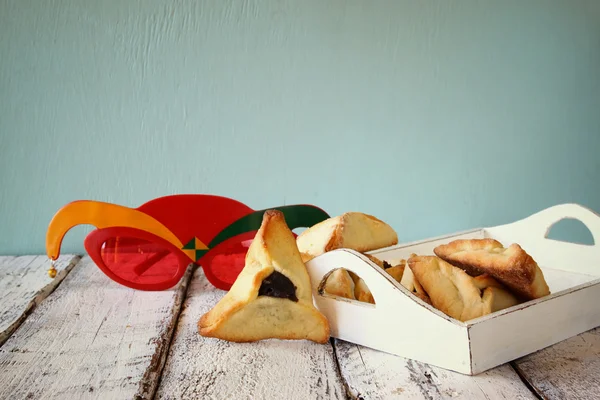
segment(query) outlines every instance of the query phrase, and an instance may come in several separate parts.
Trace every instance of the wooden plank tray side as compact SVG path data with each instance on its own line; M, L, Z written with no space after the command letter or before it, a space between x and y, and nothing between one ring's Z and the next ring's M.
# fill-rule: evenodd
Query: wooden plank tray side
M471 366L466 325L454 320L412 295L402 286L362 254L349 249L340 249L323 254L306 263L313 286L315 305L329 320L332 337L430 364L436 365L462 373L469 373ZM321 293L321 287L330 272L338 268L344 268L362 277L374 296L375 305L336 297ZM405 329L410 322L412 329ZM419 324L412 324L416 320Z
M530 302L503 311L496 316L490 315L480 322L474 322L469 328L469 333L472 358L472 374L476 374L505 363L535 352L594 328L600 325L600 309L597 305L600 298L600 281L584 284L578 289L555 295L547 299Z
M409 257L411 253L431 256L436 245L460 238L492 237L507 245L518 242L539 264L541 269L547 272L553 294L544 298L530 301L466 323L455 320L413 296L397 282L363 255L348 249L341 249L323 254L306 263L312 281L316 305L331 321L333 337L465 374L474 375L536 351L600 325L600 313L595 306L600 299L600 216L574 203L552 207L513 224L478 229L412 243L394 246L369 253L383 260L396 260ZM330 272L337 268L345 268L362 277L374 296L376 306L320 293L320 288ZM587 246L546 239L552 225L564 218L577 219L584 223L593 234L595 245ZM404 329L402 321L412 321L410 330Z

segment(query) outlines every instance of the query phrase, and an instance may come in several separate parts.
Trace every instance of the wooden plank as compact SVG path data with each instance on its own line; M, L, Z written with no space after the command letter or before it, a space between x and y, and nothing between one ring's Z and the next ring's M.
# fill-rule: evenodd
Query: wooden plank
M31 314L0 349L0 398L36 398L53 399L76 398L152 398L158 381L175 324L189 280L191 267L177 287L161 292L146 292L133 290L117 284L105 276L89 258L85 257L64 280L62 284L42 303Z
M335 340L335 347L342 377L344 378L350 397L354 399L450 399L536 399L535 395L526 386L515 371L508 365L504 365L475 376L464 375L428 365L340 340Z
M527 380L542 399L587 399L598 398L600 394L600 328L596 328L561 342L515 361L513 364L522 377Z
M201 316L216 304L225 292L217 290L208 283L201 269L198 269L194 275L179 321L175 337L172 343L156 398L161 399L244 399L248 398L265 399L345 399L346 395L337 368L331 344L322 345L307 341L294 341L268 340L252 343L233 343L213 338L204 338L198 334L197 323Z
M77 255L62 255L56 262L57 276L53 279L49 278L47 271L50 266L50 261L46 256L38 255L39 256L0 256L0 346L6 341L35 307L39 304L55 289L81 258Z

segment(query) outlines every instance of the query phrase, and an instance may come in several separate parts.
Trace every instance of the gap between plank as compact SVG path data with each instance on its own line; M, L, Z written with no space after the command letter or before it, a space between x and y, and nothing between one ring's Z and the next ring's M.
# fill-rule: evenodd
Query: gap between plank
M457 397L463 399L479 398L498 399L503 398L507 399L520 398L534 400L541 399L531 385L524 381L510 363L506 363L496 368L476 376L468 376L406 358L382 352L341 340L335 340L336 359L342 376L342 381L349 397L355 400L370 398L447 398Z
M534 386L527 380L523 372L518 366L515 361L513 361L509 363L509 364L525 385L538 399L543 400L549 400L545 397L544 397L542 393L538 392Z
M336 339L332 337L331 337L329 341L329 342L331 346L335 364L336 366L336 370L343 384L345 392L346 398L348 400L362 400L360 396L356 399L355 399L351 396L348 384L342 373L336 350L335 343Z
M57 289L72 270L79 264L83 257L83 255L78 254L74 254L72 259L66 267L58 272L57 276L49 283L45 286L41 288L39 292L35 295L27 305L25 310L11 326L5 331L6 335L0 339L0 348L7 342L29 316L37 307Z
M164 369L177 328L179 319L188 294L189 287L195 271L199 267L192 263L188 267L181 283L182 289L175 301L173 307L174 311L169 328L164 335L163 345L158 348L154 354L153 358L160 357L157 364L156 378L154 381L154 386L149 394L149 399L155 399L159 387L161 382ZM148 382L152 382L152 371L153 359L140 382L140 387L135 397L136 400L140 400L144 398L141 394L145 393L144 384ZM160 347L164 346L164 350Z

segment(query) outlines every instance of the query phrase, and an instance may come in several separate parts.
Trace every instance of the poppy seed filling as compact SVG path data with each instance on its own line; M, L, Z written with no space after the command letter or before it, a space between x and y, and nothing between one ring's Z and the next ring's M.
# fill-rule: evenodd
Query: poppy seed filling
M266 296L280 298L286 298L295 302L299 301L296 295L296 288L289 278L282 274L276 271L275 271L263 280L259 289L258 294L260 296Z

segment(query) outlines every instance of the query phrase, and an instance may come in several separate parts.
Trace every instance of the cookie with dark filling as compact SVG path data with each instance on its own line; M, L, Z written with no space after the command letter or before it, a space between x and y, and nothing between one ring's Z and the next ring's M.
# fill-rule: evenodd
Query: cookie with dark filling
M279 298L286 298L296 302L299 300L296 296L296 286L283 274L275 270L273 273L263 280L258 292L258 296L269 296Z
M330 330L327 318L314 307L310 279L299 251L293 234L287 225L282 213L274 209L265 212L261 226L248 251L243 269L229 291L209 312L202 316L198 323L199 332L202 336L218 338L234 342L250 342L267 339L309 340L320 343L325 343L329 340Z

